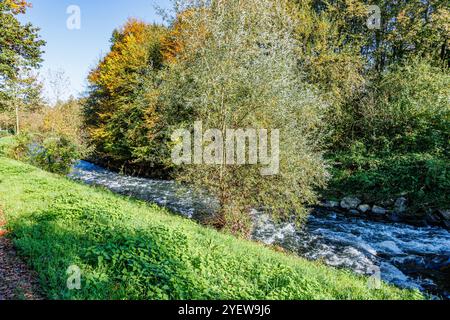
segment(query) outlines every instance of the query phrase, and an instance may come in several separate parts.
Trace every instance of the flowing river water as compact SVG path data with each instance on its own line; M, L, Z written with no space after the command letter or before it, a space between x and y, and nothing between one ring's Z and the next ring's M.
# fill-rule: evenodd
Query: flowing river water
M326 212L314 212L303 227L299 228L292 223L275 223L264 213L253 212L254 225L253 238L258 241L279 246L311 260L320 260L331 266L350 269L359 274L370 275L379 274L383 280L401 287L417 289L445 299L450 299L450 231L436 227L416 227L408 225L368 221L362 218L350 217L330 211ZM166 207L181 215L194 219L200 214L214 210L214 201L197 196L191 191L181 187L173 181L166 181L120 175L85 161L81 161L73 167L70 177L88 184L103 186L117 193L134 197Z

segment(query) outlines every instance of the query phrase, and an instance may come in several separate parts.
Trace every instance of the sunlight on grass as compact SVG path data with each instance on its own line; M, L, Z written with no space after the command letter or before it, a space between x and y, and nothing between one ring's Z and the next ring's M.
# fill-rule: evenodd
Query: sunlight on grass
M135 200L113 194L103 189L85 186L45 172L28 165L0 157L0 203L4 209L15 244L20 252L38 273L43 288L50 299L407 299L422 298L418 292L403 290L383 284L380 290L368 289L367 279L348 272L273 251L260 244L242 240L202 227L191 221L171 214L167 210ZM66 270L71 265L78 265L82 271L82 287L80 291L69 291L66 286Z

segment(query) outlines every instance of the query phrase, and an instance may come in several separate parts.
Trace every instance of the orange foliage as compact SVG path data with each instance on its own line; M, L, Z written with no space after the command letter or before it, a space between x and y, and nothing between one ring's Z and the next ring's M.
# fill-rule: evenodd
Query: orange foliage
M197 33L197 40L201 42L206 36L206 28L198 28L195 30L193 30L193 25L190 21L197 18L195 16L197 9L190 9L178 14L178 15L170 31L166 36L162 38L162 51L164 59L167 63L172 63L176 61L184 51L188 41L192 40L192 35L194 32ZM194 43L190 42L189 45L194 45Z
M134 19L130 19L121 29L115 32L115 38L111 50L108 54L99 64L97 68L90 73L89 80L92 83L107 89L110 95L118 94L117 89L121 87L125 87L132 79L133 72L138 71L149 63L150 56L147 44L153 36L155 38L155 33L149 25L141 21Z

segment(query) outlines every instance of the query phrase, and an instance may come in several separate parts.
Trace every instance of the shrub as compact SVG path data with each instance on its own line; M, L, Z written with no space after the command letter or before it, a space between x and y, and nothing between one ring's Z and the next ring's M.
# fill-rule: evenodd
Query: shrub
M62 174L67 174L76 160L80 159L81 156L80 149L76 144L69 139L63 136L64 137L49 137L43 140L42 146L35 146L31 151L30 155L31 163L41 168L50 172Z
M450 192L450 163L448 159L425 153L411 153L381 157L377 154L369 154L362 149L353 148L351 152L341 153L334 155L335 165L332 171L333 175L328 192L335 193L334 196L342 197L350 194L362 197L369 202L377 202L402 196L406 196L410 201L410 208L411 213L431 208L450 208L450 202L447 196Z
M11 136L8 136L0 138L0 155L6 156L14 141L14 138Z
M178 57L178 63L171 68L162 89L166 119L177 115L178 123L174 120L172 128L193 128L194 121L201 120L205 130L218 128L224 138L228 129L280 129L280 174L261 176L261 163L254 165L195 164L181 166L177 178L213 195L219 200L220 208L216 221L217 225L225 227L234 233L245 234L249 231L249 208L266 207L277 217L284 217L294 212L298 219L306 217L305 204L313 203L317 198L313 188L324 185L327 176L324 162L321 157L322 127L322 115L326 107L312 87L306 85L298 68L292 31L283 5L270 0L231 1L215 2L210 7L196 9L183 21L186 29L181 36L185 45ZM193 7L195 1L184 1L182 9Z
M448 143L450 136L450 75L448 71L432 66L427 62L415 60L405 65L398 66L389 71L378 81L373 86L371 99L365 101L362 106L361 114L354 115L357 127L368 148L380 152L443 152L449 155Z
M415 60L406 64L392 68L378 80L374 82L368 90L369 94L357 104L349 108L345 119L348 137L346 143L334 150L331 157L335 164L331 191L341 194L353 194L367 197L371 200L383 200L406 194L416 209L426 207L449 207L450 203L446 196L450 191L449 181L450 97L450 76L446 70L431 66L428 62Z
M62 174L67 174L75 161L81 158L83 154L83 148L67 137L63 136L45 135L23 133L14 137L12 143L6 147L7 149L6 154L11 158L22 161L27 162L50 172Z
M30 145L32 144L32 137L30 134L26 133L22 133L22 134L14 136L11 142L6 148L7 148L6 153L7 156L16 160L26 161L28 160L29 152Z

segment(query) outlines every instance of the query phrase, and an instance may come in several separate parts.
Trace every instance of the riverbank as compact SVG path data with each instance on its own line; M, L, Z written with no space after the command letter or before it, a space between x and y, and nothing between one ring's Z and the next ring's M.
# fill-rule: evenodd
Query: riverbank
M271 246L276 246L312 261L320 261L328 265L353 271L358 274L369 276L379 273L382 280L400 287L418 289L439 297L450 298L450 259L450 234L447 230L437 227L419 227L408 224L384 222L366 218L369 215L344 213L335 208L325 210L315 209L301 228L288 221L274 223L265 213L253 210L252 215L254 222L253 239ZM119 174L86 161L80 161L74 167L69 177L90 185L102 186L116 193L157 204L182 216L201 222L215 212L214 200L197 196L188 188L183 188L171 180L158 180Z
M51 299L412 299L422 297L417 291L403 290L384 284L380 290L369 289L367 278L293 256L273 251L263 245L238 239L200 226L194 222L171 214L167 210L135 200L113 194L100 188L88 187L9 159L0 158L0 200L7 216L9 229L19 252L39 275L42 287L47 297ZM74 265L81 269L81 290L69 290L66 285L68 267Z
M373 190L370 196L366 195L360 199L354 196L343 196L337 199L337 194L343 193L329 190L323 190L323 193L331 197L328 199L324 199L317 205L311 208L317 212L326 212L324 213L336 212L343 214L349 217L354 217L373 221L391 223L401 223L410 225L416 227L425 227L429 226L443 228L450 231L450 210L441 208L437 208L430 204L427 208L421 208L420 210L416 207L412 206L413 201L404 196L393 198L386 195L382 199L374 200L376 192ZM170 179L170 173L160 168L145 168L145 165L138 165L126 163L119 163L99 157L86 159L88 162L107 170L121 175L152 180L165 180ZM334 193L333 197L329 194Z

